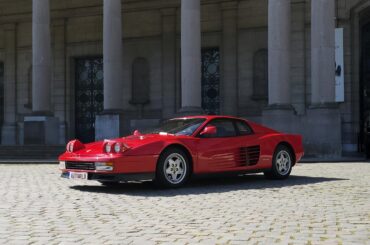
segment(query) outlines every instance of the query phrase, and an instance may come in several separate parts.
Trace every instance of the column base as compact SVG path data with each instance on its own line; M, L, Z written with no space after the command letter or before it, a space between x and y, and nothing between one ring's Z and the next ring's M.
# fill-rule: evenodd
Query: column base
M342 153L342 138L341 121L340 112L337 106L332 105L334 104L329 104L328 108L322 105L318 106L312 105L307 111L307 116L305 121L303 122L304 126L303 130L306 155L308 157L312 156L313 157L328 158L328 159L341 157Z
M16 136L17 128L16 124L4 123L1 129L1 144L4 145L15 145L17 144L16 140Z
M51 116L42 116L37 115L33 116L24 116L24 145L59 145L59 119L55 117Z
M111 112L107 111L102 114L96 116L95 125L95 140L113 139L116 138L122 137L129 134L130 132L130 124L129 120L124 117L122 112Z
M295 112L293 107L290 105L272 105L265 108L262 113L262 124L263 124L274 129L278 131L290 133L293 133L297 131L296 118Z
M178 111L177 115L181 116L185 116L200 115L204 114L204 112L202 108L200 107L183 107Z
M303 116L298 116L290 105L278 106L275 105L267 108L263 111L262 122L265 125L281 132L299 134L303 136L303 140L305 155L305 157L315 159L338 159L342 155L341 120L339 108L334 104L327 104L313 105L307 110L307 114Z

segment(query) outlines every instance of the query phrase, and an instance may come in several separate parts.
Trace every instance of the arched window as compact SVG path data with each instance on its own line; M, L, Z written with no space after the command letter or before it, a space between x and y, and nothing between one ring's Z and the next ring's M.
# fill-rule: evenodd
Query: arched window
M267 100L268 98L268 53L267 49L260 49L254 53L253 62L253 99L258 100Z
M148 61L144 58L140 57L134 60L132 66L132 97L130 102L133 104L145 104L149 103L150 97L150 70Z

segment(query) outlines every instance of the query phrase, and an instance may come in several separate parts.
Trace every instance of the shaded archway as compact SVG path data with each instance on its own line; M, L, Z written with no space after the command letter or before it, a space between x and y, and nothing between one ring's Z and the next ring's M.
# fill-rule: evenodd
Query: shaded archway
M363 109L363 95L364 89L362 80L363 78L363 48L362 46L364 30L365 25L370 22L370 2L367 0L360 0L356 3L352 3L353 7L348 11L347 16L351 21L350 36L351 34L351 48L350 50L351 56L345 60L347 66L350 71L350 77L351 85L349 86L351 97L349 102L351 107L352 130L353 134L352 143L357 142L358 152L365 152L365 136L364 138L365 130L364 125L365 125Z
M1 61L0 63L0 140L1 142L2 134L2 128L4 120L4 65Z
M361 127L360 136L362 149L366 154L369 159L370 155L370 11L368 11L361 21L361 44L360 63L360 97L360 129Z

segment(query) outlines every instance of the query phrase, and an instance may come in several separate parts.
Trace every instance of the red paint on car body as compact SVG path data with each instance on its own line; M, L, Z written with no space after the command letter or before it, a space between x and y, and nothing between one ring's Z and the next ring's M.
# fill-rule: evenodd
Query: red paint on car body
M113 171L81 170L77 169L73 169L74 172L81 172L108 174L155 173L158 159L161 153L167 148L172 146L181 147L188 152L192 163L192 170L193 174L224 172L235 171L251 171L269 169L272 165L272 158L276 148L280 144L288 145L292 149L295 159L294 163L298 162L304 154L301 135L285 134L253 122L240 118L225 116L190 116L183 119L201 118L206 120L189 136L184 135L160 134L142 134L136 131L135 134L130 136L85 144L82 147L78 141L71 141L79 147L71 152L68 150L59 157L60 161L76 163L99 162L111 162L114 166ZM200 137L201 130L215 119L231 119L245 122L252 129L253 133L248 135L240 135L232 137L208 138L204 138ZM249 165L245 164L241 158L240 151L249 147L255 147L259 147L259 158L256 164ZM106 142L114 143L118 142L124 144L129 147L124 152L116 153L105 153L104 146ZM71 171L71 169L63 169L62 172L66 172Z

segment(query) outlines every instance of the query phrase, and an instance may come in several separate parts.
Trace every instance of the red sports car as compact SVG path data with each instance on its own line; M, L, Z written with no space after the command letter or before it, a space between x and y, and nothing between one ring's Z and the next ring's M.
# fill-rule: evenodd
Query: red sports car
M157 129L143 133L136 131L133 135L125 137L84 144L77 140L70 141L67 145L66 152L59 157L62 177L73 179L81 179L96 180L105 185L111 185L122 181L139 180L153 180L162 186L171 187L177 187L185 184L191 175L227 172L245 173L250 172L263 172L268 178L284 179L289 176L293 166L300 160L303 155L302 137L299 135L285 134L243 119L225 116L192 116L172 119L163 122Z

